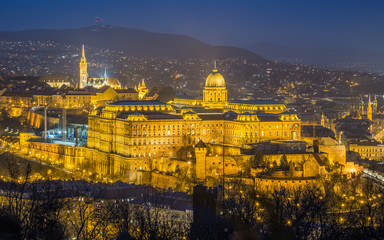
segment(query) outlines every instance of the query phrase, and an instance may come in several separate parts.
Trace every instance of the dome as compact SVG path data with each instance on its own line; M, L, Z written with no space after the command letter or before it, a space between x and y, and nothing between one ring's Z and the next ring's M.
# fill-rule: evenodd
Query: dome
M220 73L219 74L215 68L212 73L206 78L205 87L224 87L225 89L225 81L223 77Z

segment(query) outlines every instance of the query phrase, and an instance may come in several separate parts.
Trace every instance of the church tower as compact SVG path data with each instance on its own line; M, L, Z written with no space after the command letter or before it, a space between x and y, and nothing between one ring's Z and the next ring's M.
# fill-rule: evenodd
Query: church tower
M359 112L362 114L364 114L364 104L362 96L360 99L359 108Z
M374 99L372 107L373 114L374 112L376 115L377 111L378 104L377 103L377 99L376 95L374 95Z
M87 66L86 57L85 59L84 43L82 46L82 57L80 61L80 77L79 88L81 89L85 87L86 87L88 79Z
M144 99L146 95L149 91L146 86L144 80L143 78L141 83L139 83L138 87L135 87L135 89L138 93L138 96L139 100L143 100Z
M324 127L325 127L325 118L323 113L322 112L321 121L321 126Z
M369 94L369 97L367 109L367 119L371 121L372 121L372 107L371 98Z
M205 87L203 91L203 105L204 107L220 109L225 107L227 103L227 92L225 84L225 81L223 77L218 71L216 67L216 62L215 62L213 71L212 72L207 78L205 83Z

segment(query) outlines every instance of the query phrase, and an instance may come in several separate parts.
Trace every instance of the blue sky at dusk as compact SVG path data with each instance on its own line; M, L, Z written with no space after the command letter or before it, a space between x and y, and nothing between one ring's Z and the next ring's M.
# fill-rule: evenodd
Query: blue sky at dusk
M210 44L244 46L261 41L268 41L291 46L309 47L355 48L384 52L384 1L377 0L355 1L336 0L312 1L250 0L234 1L196 0L192 1L180 0L167 1L155 0L76 0L47 1L43 0L1 0L0 31L10 31L32 29L51 29L74 28L93 25L96 16L102 17L107 25L135 28L156 32L181 34L190 35Z

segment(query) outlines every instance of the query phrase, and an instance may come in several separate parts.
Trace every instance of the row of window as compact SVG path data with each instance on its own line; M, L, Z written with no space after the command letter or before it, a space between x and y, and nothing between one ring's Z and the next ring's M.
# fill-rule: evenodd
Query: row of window
M383 148L366 148L368 149L364 148L352 148L352 151L358 150L356 151L361 152L383 152Z
M153 129L157 129L155 128L162 129L171 129L180 128L181 125L181 128L184 128L184 124L179 124L177 125L160 125L156 127L156 125L153 125ZM146 126L147 125L134 125L133 128L134 130L139 129L146 129ZM191 128L197 127L198 129L199 125L200 124L186 124L187 129L188 128L193 127ZM147 128L150 129L152 129L152 127L150 124Z

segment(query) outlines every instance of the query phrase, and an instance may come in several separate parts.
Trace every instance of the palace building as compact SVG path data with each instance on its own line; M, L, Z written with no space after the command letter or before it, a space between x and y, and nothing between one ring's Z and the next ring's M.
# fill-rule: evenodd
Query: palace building
M177 157L178 152L183 146L194 145L201 141L208 143L224 144L230 146L239 147L260 142L274 140L295 140L300 139L301 123L296 114L288 112L285 105L274 101L258 100L228 102L225 81L222 75L216 69L207 77L203 94L203 100L176 99L172 102L166 103L158 101L121 101L107 104L104 108L95 109L89 116L88 143L88 148L92 149L97 152L115 154L130 157Z
M88 86L91 86L95 88L100 88L104 86L109 86L115 89L121 89L121 85L118 79L116 78L108 78L105 70L104 75L104 77L100 78L89 78L87 70L87 62L85 56L84 44L83 46L82 44L82 56L80 62L80 77L79 88L82 89Z

